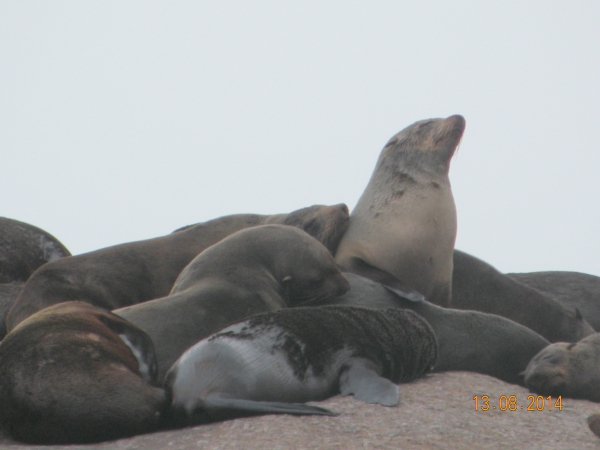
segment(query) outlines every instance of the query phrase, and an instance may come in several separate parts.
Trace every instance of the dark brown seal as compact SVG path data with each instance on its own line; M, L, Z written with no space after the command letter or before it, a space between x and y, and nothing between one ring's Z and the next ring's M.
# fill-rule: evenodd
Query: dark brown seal
M455 250L454 255L453 290L451 307L456 309L473 310L499 315L510 319L535 331L551 342L576 342L584 337L594 333L593 328L585 321L577 310L564 305L554 298L501 273L489 264L469 254Z
M180 272L200 252L231 234L242 229L270 223L292 225L307 231L333 251L348 224L348 209L344 204L332 206L317 205L290 213L270 216L249 214L227 216L198 224L162 237L118 245L52 262L41 268L28 281L6 317L6 324L8 331L25 318L48 305L71 300L82 300L109 310L127 306L167 295Z
M436 336L439 350L433 372L456 371L471 371L493 376L509 383L524 385L522 373L531 359L540 351L550 343L532 330L503 317L474 311L462 311L444 308L426 301L414 301L404 298L393 290L371 280L352 274L344 273L350 284L350 290L343 295L318 304L359 306L381 309L392 307L412 310L425 319L431 326Z
M70 256L70 252L52 235L32 225L12 219L0 217L0 283L19 282L25 282L36 269L46 263L66 256Z
M350 225L337 250L336 261L346 271L358 274L398 289L411 289L420 292L429 301L444 306L450 303L452 274L452 253L456 236L456 210L448 176L450 161L462 137L466 123L462 116L455 115L444 119L433 119L416 122L392 137L381 152L371 179L350 216Z
M593 327L596 332L600 331L600 277L585 273L565 271L547 271L543 272L519 273L512 273L506 274L515 280L538 290L545 294L554 298L566 306L580 311L584 319Z
M185 268L177 279L169 296L113 311L146 332L154 341L159 369L159 381L163 378L169 368L185 350L200 340L226 326L250 315L314 301L322 301L343 294L348 288L348 283L336 266L332 256L323 245L306 233L296 228L282 225L263 225L238 232L203 251Z
M600 402L600 332L587 337L576 343L555 343L548 346L532 359L525 372L525 384L533 392L546 396L561 396Z
M413 312L396 309L378 310L367 308L328 306L285 309L270 313L255 315L201 341L186 351L170 370L165 381L165 388L173 395L172 409L184 417L184 423L200 423L212 420L216 411L220 418L236 417L245 413L263 414L268 413L302 414L302 402L322 400L337 394L352 395L362 401L390 406L398 405L399 398L398 383L411 381L426 374L435 362L437 351L435 335L426 321ZM305 405L307 413L315 413L312 406Z
M117 316L84 302L69 302L51 306L29 317L12 330L0 344L0 423L17 439L28 443L49 444L87 443L112 439L150 431L158 427L160 415L169 402L164 391L150 384L156 380L156 364L150 339L141 331Z

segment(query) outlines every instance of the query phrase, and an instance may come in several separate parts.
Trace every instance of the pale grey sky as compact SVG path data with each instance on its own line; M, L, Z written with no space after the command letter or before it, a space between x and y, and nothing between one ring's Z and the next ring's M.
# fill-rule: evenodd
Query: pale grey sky
M31 223L55 235L75 254L114 244L162 235L184 225L238 212L279 213L318 203L355 205L371 174L381 148L394 133L418 120L460 113L467 119L467 130L450 172L459 220L457 247L484 259L505 271L574 270L600 275L600 242L598 238L600 173L600 1L456 1L301 2L5 1L0 2L0 215Z

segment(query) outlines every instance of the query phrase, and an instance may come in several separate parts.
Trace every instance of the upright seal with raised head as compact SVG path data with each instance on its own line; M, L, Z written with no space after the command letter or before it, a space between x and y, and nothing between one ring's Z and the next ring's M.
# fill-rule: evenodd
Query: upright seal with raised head
M416 122L392 137L381 152L371 179L350 216L350 225L337 250L336 261L343 270L357 274L408 293L412 290L420 292L429 301L444 306L449 305L451 294L452 270L452 256L457 230L456 210L448 176L450 161L462 137L465 127L465 119L458 114L444 119L433 119Z

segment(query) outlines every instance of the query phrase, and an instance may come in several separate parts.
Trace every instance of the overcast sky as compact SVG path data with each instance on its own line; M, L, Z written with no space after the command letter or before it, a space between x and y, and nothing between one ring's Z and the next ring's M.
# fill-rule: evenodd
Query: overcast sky
M393 134L417 120L461 114L467 119L466 133L449 171L458 212L457 247L484 259L503 271L573 270L600 275L599 205L600 181L600 0L557 1L457 1L297 2L1 1L0 8L0 215L31 223L53 234L75 254L119 243L163 235L181 226L233 213L282 213L313 204L345 203L352 209L366 186L382 147Z

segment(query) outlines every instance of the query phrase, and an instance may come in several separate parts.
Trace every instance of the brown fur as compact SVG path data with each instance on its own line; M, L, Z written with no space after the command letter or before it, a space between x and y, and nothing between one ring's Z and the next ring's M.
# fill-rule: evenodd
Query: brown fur
M348 209L344 204L330 206L317 205L290 213L271 216L248 214L227 216L191 226L183 230L162 237L118 245L56 261L43 266L30 278L6 317L6 326L9 331L31 314L49 305L71 300L80 300L111 310L167 295L180 272L200 252L231 234L242 229L270 223L290 224L306 230L317 237L333 251L348 224Z
M163 390L152 386L143 379L142 374L154 383L156 376L156 368L151 341L145 334L122 319L85 302L68 302L49 307L33 315L19 324L0 344L0 396L2 403L0 410L0 422L15 438L29 443L58 444L96 442L150 431L157 428L161 412L167 405L167 398ZM141 374L138 360L119 335L125 335L139 351L141 360L149 369Z

